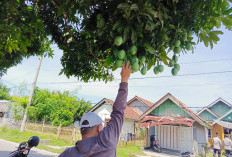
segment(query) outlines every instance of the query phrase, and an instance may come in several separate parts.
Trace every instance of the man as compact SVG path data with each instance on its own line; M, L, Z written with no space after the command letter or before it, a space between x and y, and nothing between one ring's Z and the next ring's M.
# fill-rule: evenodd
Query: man
M127 98L128 92L128 80L130 76L131 72L131 66L129 66L129 62L123 64L123 67L121 73L121 81L117 97L113 106L113 110L111 114L111 119L103 129L102 121L103 122L101 118L96 114L91 112L84 114L80 122L81 131L82 137L82 141L77 141L75 146L64 151L59 157L116 157L116 149L119 138L124 120L124 111L126 107Z
M229 135L227 134L225 134L225 137L223 141L223 147L226 151L226 157L232 157L232 142L230 138L229 140Z
M213 146L214 152L213 157L217 156L216 155L216 153L218 153L218 157L222 156L221 155L221 141L218 135L218 133L216 133L216 137L213 138Z

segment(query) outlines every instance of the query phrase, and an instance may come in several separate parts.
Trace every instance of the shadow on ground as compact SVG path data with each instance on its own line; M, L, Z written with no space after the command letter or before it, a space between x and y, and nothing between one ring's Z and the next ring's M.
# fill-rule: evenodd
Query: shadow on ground
M42 155L36 152L33 151L29 153L29 156L32 157L57 157L54 155ZM11 152L12 151L0 151L0 157L8 157Z

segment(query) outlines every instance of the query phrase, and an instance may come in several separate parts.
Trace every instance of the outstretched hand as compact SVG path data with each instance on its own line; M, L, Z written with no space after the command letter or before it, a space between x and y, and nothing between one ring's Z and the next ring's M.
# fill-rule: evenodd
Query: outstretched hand
M123 65L121 73L121 82L128 82L129 77L130 79L131 71L131 64L130 66L129 61L126 62L128 63L124 62Z

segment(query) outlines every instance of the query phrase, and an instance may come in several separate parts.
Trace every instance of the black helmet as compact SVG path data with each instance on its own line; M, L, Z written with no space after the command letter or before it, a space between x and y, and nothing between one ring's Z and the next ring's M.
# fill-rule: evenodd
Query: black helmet
M37 136L33 136L29 138L31 139L28 140L28 144L30 147L34 147L35 146L36 147L39 143L39 137Z

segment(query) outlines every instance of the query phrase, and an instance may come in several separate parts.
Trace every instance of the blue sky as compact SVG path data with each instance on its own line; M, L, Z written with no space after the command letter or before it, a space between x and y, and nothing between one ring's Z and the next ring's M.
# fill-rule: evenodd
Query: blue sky
M221 97L232 104L232 94L231 90L232 84L231 78L232 78L232 56L232 32L222 29L224 34L220 36L220 40L216 46L215 44L213 50L206 48L201 42L197 45L194 53L185 54L180 56L179 61L181 68L178 76L171 76L171 68L165 67L164 72L156 76L151 69L146 76L142 76L139 72L131 75L131 78L135 78L154 77L149 79L137 79L129 81L129 94L128 99L130 99L136 95L137 95L154 103L168 92L172 94L188 106L199 107L208 105L218 98ZM80 97L95 103L99 101L104 97L114 100L117 93L119 81L115 81L105 84L104 82L84 83L73 77L69 79L62 75L58 75L62 66L60 63L60 59L62 55L62 51L57 48L56 45L53 45L54 54L53 58L45 58L42 63L41 69L39 74L37 86L41 88L47 88L53 90L73 90L76 88L80 88L78 95ZM3 83L10 87L14 87L14 85L20 85L20 83L24 82L28 84L28 89L31 89L31 84L33 80L38 63L38 57L30 57L32 58L26 59L18 66L10 68L5 76L2 77ZM116 70L114 74L116 78L120 78L120 70ZM198 74L196 75L182 76L187 74ZM199 75L199 73L212 73L210 74L203 74ZM219 73L213 73L215 72L221 72Z

